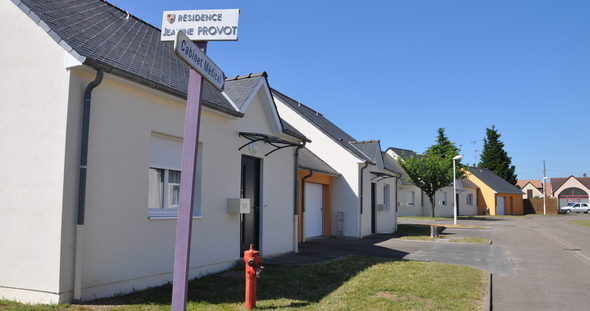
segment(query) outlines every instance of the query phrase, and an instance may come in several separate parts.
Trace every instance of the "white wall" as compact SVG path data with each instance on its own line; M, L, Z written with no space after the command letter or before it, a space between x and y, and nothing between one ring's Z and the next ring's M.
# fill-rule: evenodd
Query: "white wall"
M27 302L57 303L59 299L62 196L68 89L69 74L64 68L65 52L36 24L10 1L0 1L0 28L4 29L2 46L0 54L0 93L2 97L0 105L0 169L3 177L0 181L0 235L2 239L0 246L0 297Z
M86 235L83 263L83 299L87 300L162 284L171 280L173 260L176 219L148 219L148 175L150 138L153 132L177 137L183 137L184 101L107 74L103 82L93 93L87 186ZM200 139L202 146L202 217L193 220L190 272L191 277L221 270L233 265L239 258L239 215L227 213L227 199L240 197L241 153L248 154L248 148L237 149L248 141L237 135L241 131L272 134L262 107L261 97L257 95L243 118L234 118L204 109L202 113ZM263 176L262 245L263 255L292 251L293 225L293 148L283 149L263 158L270 149L264 145L254 156L262 157ZM76 94L93 77L92 72L84 69L76 69L74 73L77 83L71 83ZM72 100L71 105L78 106L79 102ZM72 121L78 117L72 114Z
M390 209L375 212L376 220L376 224L375 233L391 233L395 231L396 221L396 214L395 201L396 203L395 187L396 183L394 178L388 178L380 181L376 182L376 193L375 191L376 199L375 204L383 204L384 194L383 195L384 185L388 184L390 193ZM372 234L371 189L371 184L381 178L377 178L371 182L371 178L375 177L371 172L383 172L375 166L369 165L363 172L363 185L364 189L363 198L363 213L361 216L361 236L367 236Z
M453 187L446 187L436 192L435 197L435 217L453 217L454 214L453 209L454 204L453 195ZM463 216L470 216L477 215L477 198L475 189L465 188L457 188L457 192L459 195L459 202L460 214ZM428 198L425 194L423 198L424 202L424 216L430 216L430 209L431 205ZM469 193L473 194L473 205L466 205L467 196ZM447 192L447 204L442 206L441 202L443 199L443 192Z
M337 143L279 99L280 98L274 97L280 116L288 122L312 141L305 146L342 175L333 178L332 199L332 234L337 235L337 212L344 212L343 236L352 237L359 237L359 216L360 212L359 189L359 164L360 160L339 144ZM366 197L370 197L370 187L369 192Z
M540 191L530 183L526 183L528 184L523 188L522 189L523 194L523 198L528 199L532 199L527 197L528 196L527 194L528 190L532 190L533 192L533 197L531 198L538 197L542 198L544 194Z

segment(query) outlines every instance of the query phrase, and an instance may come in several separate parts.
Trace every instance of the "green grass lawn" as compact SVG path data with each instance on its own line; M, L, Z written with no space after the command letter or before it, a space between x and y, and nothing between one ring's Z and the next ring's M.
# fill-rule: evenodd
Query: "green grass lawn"
M351 256L327 262L299 267L287 266L268 266L258 284L258 308L276 310L459 310L478 310L483 308L487 275L484 271L469 267L432 263L401 261L396 261L380 258ZM188 310L243 310L244 287L243 270L237 268L228 272L207 276L190 282ZM59 305L55 306L41 305L26 305L0 300L0 310L70 311L89 310L170 310L171 285L167 285L131 294L94 302L90 305Z
M434 238L430 237L430 225L410 224L399 224L396 234L400 239L405 240L411 240L434 241L444 239L450 242L459 243L468 243L485 244L489 244L492 242L488 239L466 237L451 235L439 234L439 238ZM437 227L445 229L446 225Z
M573 220L568 222L586 227L590 227L590 220Z

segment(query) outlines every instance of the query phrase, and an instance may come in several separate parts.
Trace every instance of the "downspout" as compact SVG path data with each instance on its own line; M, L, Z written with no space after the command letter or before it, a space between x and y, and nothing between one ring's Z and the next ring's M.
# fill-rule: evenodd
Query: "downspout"
M73 296L74 302L81 302L82 280L82 258L84 247L85 219L86 176L87 172L88 144L90 115L91 97L93 89L97 87L102 81L104 73L104 69L100 68L97 72L95 79L88 84L84 93L83 108L82 133L79 175L77 221L76 229L75 250L74 277L74 292Z
M359 194L360 192L360 210L358 226L358 238L362 237L362 229L361 231L362 224L362 220L361 222L363 211L363 205L364 207L363 200L364 189L363 184L364 180L363 175L364 171L369 165L370 164L366 161L364 162L365 166L360 169L360 186L359 184L360 189Z
M294 242L293 249L295 253L298 253L298 196L299 198L298 191L298 166L299 150L305 146L306 142L303 140L303 145L296 147L294 155L294 212L294 217L293 221L294 229Z
M397 204L399 200L398 199L399 192L398 189L398 182L400 177L401 179L401 174L395 178L395 198L394 202L395 210L395 223L394 232L397 232L398 228L398 206Z
M305 181L313 175L313 170L310 169L308 175L303 176L301 183L301 194L302 203L301 201L302 211L302 218L304 218L305 208ZM303 230L305 230L304 225L305 227L305 223L303 222L302 226ZM305 241L305 236L304 239Z

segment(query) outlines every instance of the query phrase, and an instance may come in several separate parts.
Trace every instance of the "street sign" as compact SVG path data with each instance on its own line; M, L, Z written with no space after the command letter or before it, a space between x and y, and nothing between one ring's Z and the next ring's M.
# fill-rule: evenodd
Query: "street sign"
M163 15L161 35L161 41L174 41L177 33L182 29L192 41L234 41L238 40L238 29L239 9L226 9L224 10L196 10L174 11L164 11Z
M178 31L174 45L174 50L177 56L181 59L219 90L222 91L224 87L225 75L217 65L204 53L191 40L183 31Z

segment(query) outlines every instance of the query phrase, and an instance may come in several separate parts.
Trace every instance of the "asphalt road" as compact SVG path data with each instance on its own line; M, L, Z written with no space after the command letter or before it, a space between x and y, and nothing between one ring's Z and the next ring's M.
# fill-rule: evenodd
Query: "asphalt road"
M460 246L458 250L435 243L431 247L420 249L403 258L413 260L424 260L467 265L484 269L493 273L492 305L495 311L512 310L557 310L561 311L578 310L590 310L590 228L570 223L571 220L590 220L590 215L582 214L565 215L512 217L497 217L484 220L459 220L459 224L490 226L492 230L484 230L446 229L445 233L450 232L465 236L488 238L493 241L492 245ZM400 223L412 223L429 222L441 225L449 221L431 221L407 219L400 219Z
M446 229L444 233L468 237L477 237L491 239L492 245L451 243L447 242L425 242L405 241L394 238L390 235L383 235L362 239L341 239L331 238L313 240L300 245L300 253L265 259L267 263L296 264L305 264L327 260L347 255L363 255L447 263L471 266L489 271L493 274L492 306L495 311L556 310L560 311L579 310L590 310L590 228L570 223L571 220L590 220L590 215L582 214L567 215L508 217L492 217L475 220L459 220L459 224L484 226L489 229ZM443 225L450 221L430 221L423 219L414 219L400 218L399 223L432 223Z
M569 223L570 220L581 219L590 220L590 215L576 214L569 216L562 215L552 216L537 216L494 222L492 235L493 243L504 247L507 255L513 264L516 275L494 274L493 283L493 307L495 311L510 310L590 310L590 228Z

